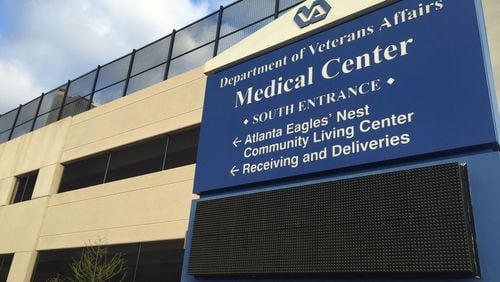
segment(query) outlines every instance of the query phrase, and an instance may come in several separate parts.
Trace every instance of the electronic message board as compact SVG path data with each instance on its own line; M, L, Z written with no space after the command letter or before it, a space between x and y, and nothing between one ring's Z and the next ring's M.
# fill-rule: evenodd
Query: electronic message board
M497 143L491 90L489 86L480 20L476 1L436 0L400 1L319 33L212 75L208 78L195 179L195 193L248 184L431 153Z

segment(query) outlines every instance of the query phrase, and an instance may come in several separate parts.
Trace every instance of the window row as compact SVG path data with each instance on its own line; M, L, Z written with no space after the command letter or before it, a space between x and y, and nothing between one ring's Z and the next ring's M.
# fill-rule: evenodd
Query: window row
M199 135L199 125L198 125L147 140L139 142L70 163L64 165L64 171L60 185L59 192L64 192L86 187L141 175L196 163L197 150Z
M147 140L139 142L71 163L65 165L64 171L60 187L59 192L65 192L85 187L141 175L196 163L197 150L199 135L199 125L197 126L177 131ZM38 170L15 177L16 183L13 190L10 202L12 204L30 200L33 194L38 174Z
M71 268L71 264L80 263L89 267L102 268L110 265L109 263L113 257L121 259L120 267L114 268L114 273L116 273L112 279L105 281L125 281L129 282L140 281L156 281L169 282L180 281L184 251L183 244L184 240L169 240L165 241L115 245L106 246L97 244L82 248L42 251L38 253L36 264L32 277L32 281L37 282L44 282L49 279L57 277L62 278L75 278L74 273Z

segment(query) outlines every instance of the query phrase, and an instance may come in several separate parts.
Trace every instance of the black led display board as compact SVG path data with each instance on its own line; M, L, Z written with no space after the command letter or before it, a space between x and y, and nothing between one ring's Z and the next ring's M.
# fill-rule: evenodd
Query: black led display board
M479 273L468 187L466 166L454 163L335 181L198 202L196 212L189 264L189 273L198 276L277 276L313 275L344 276L369 274L414 276L419 275L442 277L478 277Z

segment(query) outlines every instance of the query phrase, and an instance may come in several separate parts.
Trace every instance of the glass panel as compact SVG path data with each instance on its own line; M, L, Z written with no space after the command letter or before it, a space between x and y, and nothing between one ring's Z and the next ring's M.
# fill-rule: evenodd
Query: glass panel
M20 136L30 132L32 126L33 120L32 120L18 126L15 128L14 129L11 139L13 139Z
M12 128L14 124L15 119L17 114L18 109L15 109L5 114L0 117L0 132L2 132Z
M184 252L184 240L171 240L167 241L152 242L102 246L107 248L108 259L117 254L123 254L125 259L126 272L125 281L170 282L176 282L180 281L180 277ZM73 261L79 260L84 249L82 248L73 248L71 249L65 249L44 251L40 251L37 257L35 269L33 276L33 281L47 281L47 279L55 277L58 273L63 277L74 277L69 266ZM0 256L0 263L2 262L2 256ZM119 280L113 278L112 281ZM0 264L0 273L2 269Z
M16 203L29 200L31 199L37 179L38 171L35 172L21 177L18 177L17 182L16 188L14 193L14 197L12 203Z
M53 278L58 274L63 278L69 277L74 278L74 275L70 268L71 262L80 261L84 248L73 248L71 249L65 249L44 251L40 251L37 257L35 269L32 281L48 281L48 279ZM140 243L133 243L135 244L111 245L105 245L101 244L100 246L107 249L107 257L108 259L118 253L123 254L126 261L125 263L126 271L125 282L133 281L134 273L136 268L138 252ZM121 275L107 280L105 281L120 281ZM70 281L65 279L64 281ZM136 279L135 281L141 281Z
M150 173L162 170L167 142L167 136L163 136L158 138L157 138L129 146L112 152L106 180L107 183L113 181Z
M14 255L12 254L2 254L4 255L0 255L0 281L7 281L7 278L9 273L13 258Z
M265 0L246 0L227 7L224 9L223 13L221 29L221 37L236 30L240 29L253 23L263 19L269 16L274 15L275 9L275 1Z
M164 64L155 68L140 74L134 77L130 78L127 90L127 94L132 93L141 89L145 88L158 82L163 81L164 74L166 65Z
M95 78L96 71L95 70L83 76L72 81L71 81L65 103L66 104L72 103L73 101L77 100L81 97L85 96L91 93L92 91L93 85Z
M134 274L136 267L139 253L139 249L140 243L133 243L135 244L130 244L112 245L108 246L108 257L111 257L117 254L122 254L125 261L126 273L125 278L122 282L138 282L141 280L134 279ZM121 281L123 280L114 279L109 282L116 281Z
M36 113L40 101L40 97L22 106L17 120L16 125L22 124L29 120L33 119L35 117Z
M167 149L167 153L166 164L165 169L169 169L186 165L193 164L196 162L197 149L199 136L199 132L200 126L195 127L179 131L169 134L169 143Z
M219 40L218 53L219 54L240 41L258 30L269 23L273 21L273 18L270 18L255 24L242 30L227 36Z
M136 52L134 59L131 75L134 75L141 72L151 68L161 63L163 63L167 61L170 46L171 36L169 36L159 41L141 49Z
M280 0L279 5L280 12L287 9L304 1L305 0Z
M44 95L42 99L42 103L40 108L39 115L43 114L56 109L60 108L61 105L63 100L67 85L64 85Z
M213 15L187 27L179 31L175 35L174 44L172 57L175 57L205 44L214 40L215 40L216 31L217 27L218 15L217 13Z
M45 114L41 115L38 116L35 123L34 130L38 129L42 127L57 121L59 113L59 109L57 109L55 110Z
M60 193L77 189L94 185L102 184L104 180L105 173L108 161L109 153L105 153L96 156L81 160L75 162L70 164L64 165L64 170L59 190L59 194Z
M101 90L95 93L92 102L92 106L100 106L107 103L117 99L123 96L123 90L126 82L122 82L117 84Z
M143 243L141 245L141 250L136 274L136 281L161 282L175 282L180 281L184 254L183 240L172 240L170 241Z
M57 274L61 275L61 277L72 277L73 275L71 270L70 265L73 261L81 257L82 248L74 248L72 249L53 250L47 251L40 251L37 256L35 269L33 274L32 281L39 282L43 281L47 281L48 279L56 277Z
M211 58L213 57L213 51L214 45L213 43L206 46L187 54L172 60L170 65L169 72L168 76L169 78L202 65Z
M10 130L0 133L0 143L1 143L5 142L9 140Z
M64 105L61 118L65 118L66 117L75 115L85 111L88 109L90 95L74 100L72 103Z
M131 55L128 55L118 60L113 62L102 67L99 72L97 84L96 89L99 90L105 87L113 84L126 78L128 72Z

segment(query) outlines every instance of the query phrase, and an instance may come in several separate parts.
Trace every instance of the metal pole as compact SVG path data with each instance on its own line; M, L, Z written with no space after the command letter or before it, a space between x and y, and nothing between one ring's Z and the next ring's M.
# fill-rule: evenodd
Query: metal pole
M40 97L40 100L36 110L32 125L30 131L30 132L34 130L37 118L38 118L38 116L43 100L45 93L42 93Z
M14 130L16 126L17 121L21 110L22 105L19 105L18 110L11 129L8 140L11 140Z
M275 8L274 19L277 19L279 16L280 5L279 4L280 0L275 0Z
M175 28L172 32L171 36L171 40L170 44L169 51L166 64L163 80L165 80L168 78L168 74L170 67L170 63L172 58L174 43L176 31Z
M131 52L131 57L128 70L127 75L123 92L122 96L126 96L129 83L131 74L134 61L136 50L137 49L133 49L132 54Z
M223 10L223 6L221 5L219 9L219 11L217 27L215 40L214 47L213 57L217 56L218 52L218 48L219 44L221 27L222 22Z
M58 115L57 121L58 120L60 120L63 112L63 108L64 108L69 89L71 82L71 80L68 80L62 101Z
M95 92L98 78L101 66L99 64L96 69L96 73L92 88L91 95L89 97L89 103L87 109L88 110L90 110L92 105L92 102Z

